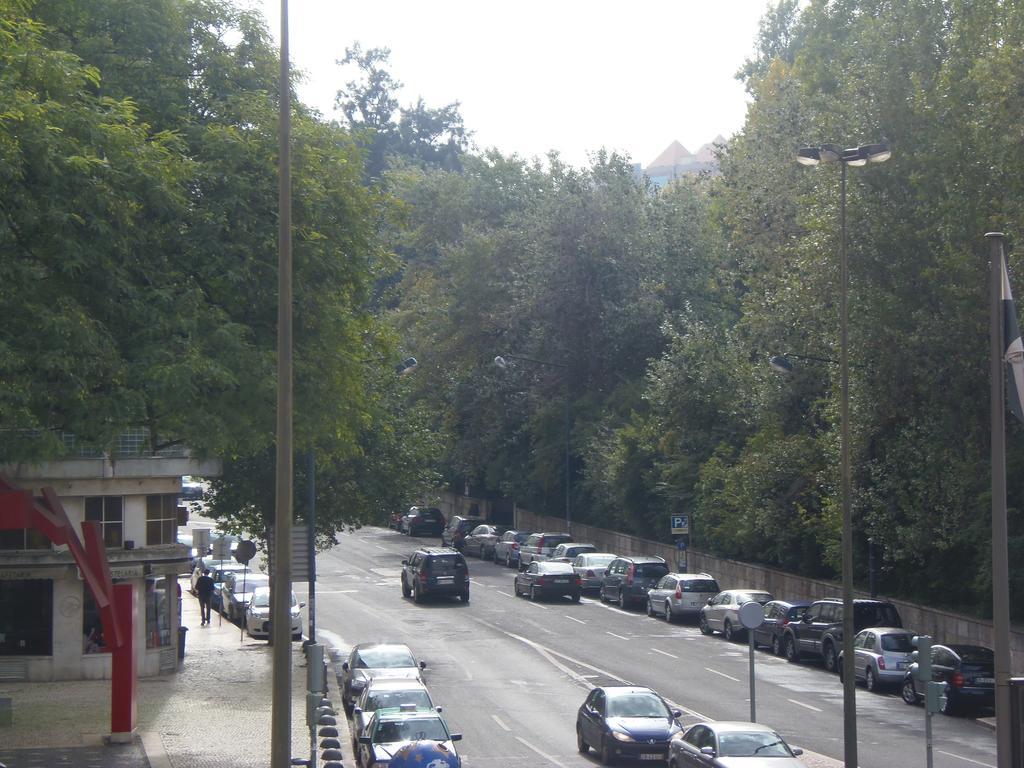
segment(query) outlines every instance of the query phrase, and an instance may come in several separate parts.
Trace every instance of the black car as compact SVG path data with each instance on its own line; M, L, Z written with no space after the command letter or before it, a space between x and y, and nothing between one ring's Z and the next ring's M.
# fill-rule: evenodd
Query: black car
M585 754L592 748L598 751L603 764L608 765L623 757L659 761L663 766L668 754L669 742L681 729L677 719L682 713L678 710L672 710L658 694L649 688L626 686L612 686L593 689L578 710L576 728L578 751Z
M418 603L428 596L459 596L463 603L469 603L469 577L468 566L464 557L460 552L449 548L423 548L415 551L407 560L402 561L401 589L403 597L411 597Z
M451 547L461 551L466 536L476 527L487 522L485 519L478 517L466 517L454 515L449 520L447 524L441 532L442 542L442 546Z
M514 581L514 591L516 596L529 595L530 599L535 601L540 598L570 597L575 602L579 602L582 590L581 581L570 563L550 561L534 561L523 571L516 574Z
M793 602L782 600L772 600L764 605L764 621L761 626L754 630L754 640L755 646L761 645L770 647L772 652L776 655L782 655L783 649L784 632L790 622L799 620L810 605L810 601Z
M440 535L445 527L446 521L441 511L433 507L414 507L402 518L401 531L411 536L430 535Z
M806 656L820 656L824 663L825 669L831 672L838 672L837 662L839 651L842 647L843 625L843 601L831 598L812 602L799 621L790 621L784 630L783 653L789 661L794 662ZM854 631L858 632L869 627L902 627L902 621L896 606L889 602L869 599L854 599Z
M463 540L462 552L468 556L475 556L485 560L493 558L495 545L500 536L506 531L506 527L487 524L482 524L475 527Z
M622 556L610 562L605 572L599 594L601 601L617 601L621 609L631 605L646 604L648 591L656 586L661 579L669 573L669 567L663 558L655 556Z
M946 701L941 713L949 714L964 708L990 708L994 706L994 654L991 649L979 646L958 644L942 645L935 644L931 650L932 680L946 683L945 690ZM907 704L914 704L924 699L925 684L915 678L918 664L913 662L906 673L901 689L901 696Z

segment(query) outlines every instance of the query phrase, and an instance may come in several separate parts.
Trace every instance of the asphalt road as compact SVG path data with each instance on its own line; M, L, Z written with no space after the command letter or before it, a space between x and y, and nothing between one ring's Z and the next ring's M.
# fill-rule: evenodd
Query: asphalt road
M340 545L318 556L316 615L318 639L344 652L358 642L390 641L407 643L427 665L426 679L452 730L465 735L457 746L468 766L519 767L524 760L560 768L600 765L595 753L583 757L576 752L574 727L576 711L590 686L625 682L652 687L684 711L683 725L706 719L750 719L748 646L701 635L694 624L674 625L586 598L578 605L569 601L534 603L512 595L513 570L470 558L471 604L445 600L418 605L400 596L400 561L420 543L439 544L439 539L412 539L378 527L340 535ZM793 664L759 650L755 655L757 720L777 728L792 745L842 761L842 688L837 678L812 664ZM876 694L857 690L859 763L864 768L925 765L924 708L906 706L896 694ZM968 717L933 717L934 767L941 768L995 767L995 734ZM294 585L301 600L305 584Z

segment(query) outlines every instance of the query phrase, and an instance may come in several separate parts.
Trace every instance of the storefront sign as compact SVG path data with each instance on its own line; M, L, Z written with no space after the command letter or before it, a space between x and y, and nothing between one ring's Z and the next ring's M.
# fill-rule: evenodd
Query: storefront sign
M53 579L62 577L66 572L66 567L62 566L47 568L20 568L16 566L0 569L0 579L5 581L16 580Z
M117 566L111 565L110 570L111 578L115 580L122 579L140 578L144 575L143 564L134 564L136 565ZM82 580L82 574L79 568L77 571L78 580Z

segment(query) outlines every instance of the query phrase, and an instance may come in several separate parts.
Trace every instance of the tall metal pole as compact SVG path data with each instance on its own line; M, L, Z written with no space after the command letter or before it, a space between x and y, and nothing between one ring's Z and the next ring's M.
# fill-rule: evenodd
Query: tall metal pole
M571 479L570 438L571 434L569 381L568 372L568 368L564 369L565 381L565 505L566 527L567 533L571 533Z
M848 315L849 274L847 248L846 207L846 163L841 161L840 216L840 360L841 382L841 463L842 544L843 648L844 757L845 768L857 768L857 745L856 700L853 641L854 632L853 583L853 533L851 499L851 481L849 403Z
M315 622L316 613L315 608L316 578L315 547L316 509L316 484L315 449L311 447L308 454L308 480L307 487L308 499L307 544L309 568L308 579L308 638L310 643L316 643Z
M293 382L291 205L290 102L288 0L281 0L281 22L279 97L279 185L278 336L276 452L276 500L274 534L274 569L272 609L272 634L273 643L271 768L287 768L291 760L291 644L290 639L291 553L293 486Z
M1010 718L1011 692L1009 685L1011 663L1009 642L1010 636L1009 602L1008 533L1006 505L1005 428L1005 401L1003 359L1003 314L1005 310L1001 291L1004 254L1002 233L993 232L985 235L990 242L990 402L991 428L991 475L992 479L991 500L993 642L994 655L997 764L998 768L1010 768L1012 757L1011 722Z

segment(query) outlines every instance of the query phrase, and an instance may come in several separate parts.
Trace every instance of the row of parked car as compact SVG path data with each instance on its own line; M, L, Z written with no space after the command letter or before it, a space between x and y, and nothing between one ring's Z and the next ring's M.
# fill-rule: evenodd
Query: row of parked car
M367 768L390 764L434 766L438 768L460 768L461 762L454 743L462 739L461 734L451 732L442 714L442 707L435 705L424 678L427 662L416 659L408 645L376 642L355 645L342 665L338 680L345 712L351 719L352 744L358 767ZM415 754L405 754L411 750L416 750Z
M739 606L752 600L763 606L765 622L754 631L754 645L794 662L818 659L827 671L842 675L842 641L843 607L841 599L782 600L760 589L722 589L709 573L672 573L665 559L655 556L622 556L598 551L593 544L574 542L569 534L508 529L474 517L454 516L441 527L443 546L520 570L514 581L514 593L536 599L567 597L577 602L585 592L595 592L601 601L617 603L621 608L645 607L648 615L671 622L688 618L696 621L703 635L721 634L726 640L747 640L746 632L739 620ZM915 680L912 638L917 633L904 629L896 606L885 600L859 599L854 600L854 675L872 692L896 689L907 704L919 703L924 697L923 686ZM931 650L933 678L946 684L945 713L965 708L990 708L994 701L994 657L991 649L973 645L936 643ZM467 567L461 587L468 603L469 577Z

